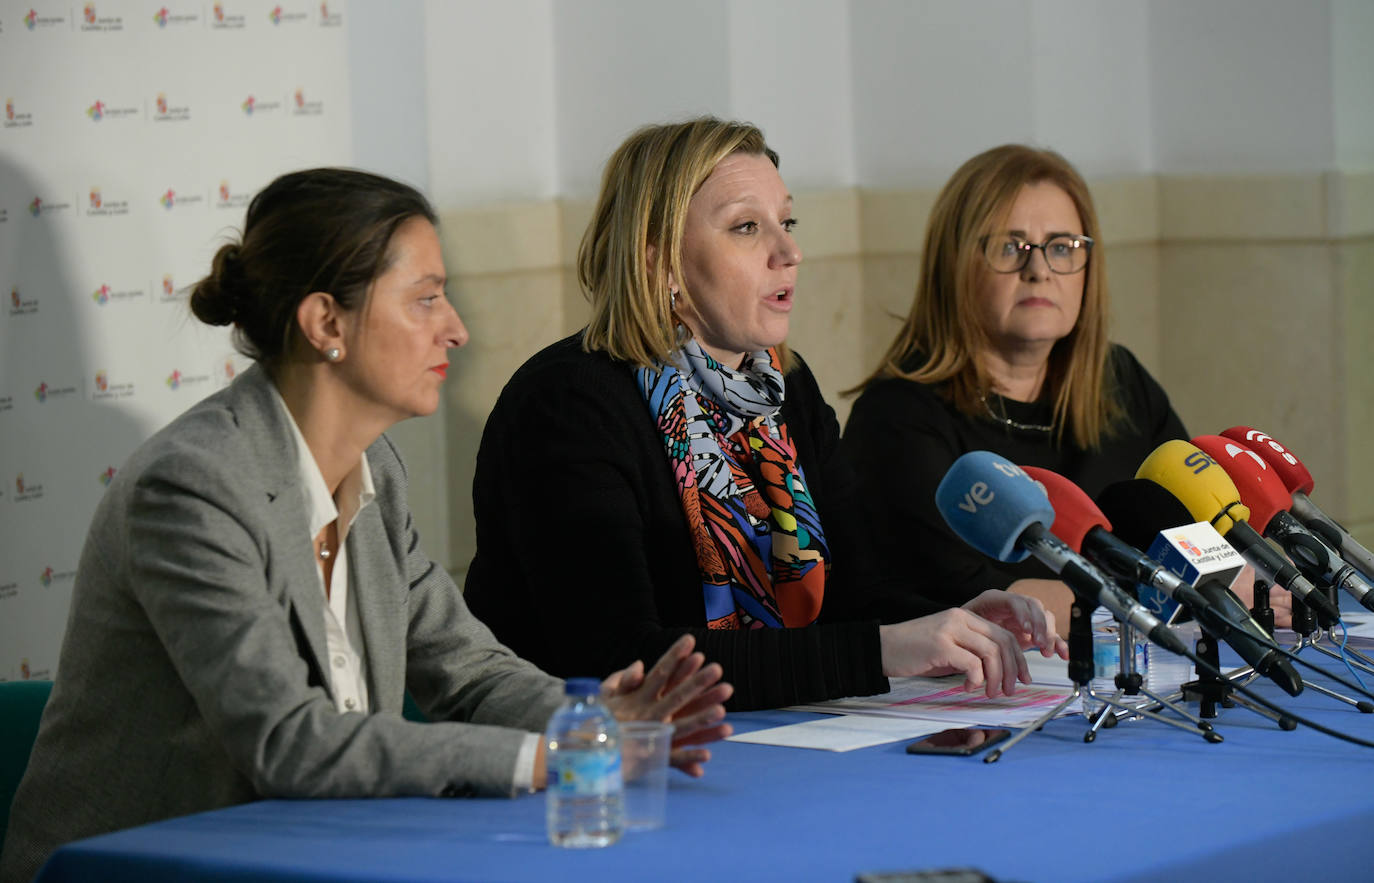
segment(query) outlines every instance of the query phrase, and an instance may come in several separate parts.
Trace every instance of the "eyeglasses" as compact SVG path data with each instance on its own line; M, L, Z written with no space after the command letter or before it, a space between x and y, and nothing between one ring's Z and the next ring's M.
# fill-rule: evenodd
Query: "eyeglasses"
M998 273L1009 273L1018 272L1026 266L1033 251L1037 249L1041 251L1050 270L1061 275L1078 273L1086 267L1094 240L1087 236L1060 235L1052 237L1041 244L1031 243L1011 234L996 234L983 237L981 244L984 257L991 269Z

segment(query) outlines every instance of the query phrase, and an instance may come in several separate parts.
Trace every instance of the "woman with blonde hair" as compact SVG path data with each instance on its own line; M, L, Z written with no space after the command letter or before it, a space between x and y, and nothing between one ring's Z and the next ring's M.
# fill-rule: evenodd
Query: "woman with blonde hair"
M534 355L509 381L487 421L473 482L478 551L467 576L466 600L504 642L552 672L607 672L688 632L735 686L734 708L767 707L888 690L887 676L962 672L968 688L1002 696L1028 677L1022 647L1065 652L1038 602L1000 592L984 593L954 611L917 600L922 617L881 626L869 607L878 580L868 568L849 475L836 456L839 426L804 361L785 347L801 255L793 236L792 200L778 172L777 155L751 125L701 118L677 124L648 126L631 135L608 162L596 211L579 250L578 272L593 311L586 329Z
M992 587L1040 598L1066 625L1070 591L1033 559L1021 565L997 564L957 539L934 505L935 488L955 459L971 450L992 450L1021 463L1061 472L1093 497L1111 482L1132 478L1140 462L1163 440L1188 437L1163 390L1127 349L1109 342L1105 257L1092 197L1079 173L1056 152L1013 144L993 148L965 162L942 189L931 211L912 310L875 371L863 382L846 427L843 451L858 477L868 526L882 567L912 567L915 554L941 600L956 605ZM900 595L885 602L901 607Z

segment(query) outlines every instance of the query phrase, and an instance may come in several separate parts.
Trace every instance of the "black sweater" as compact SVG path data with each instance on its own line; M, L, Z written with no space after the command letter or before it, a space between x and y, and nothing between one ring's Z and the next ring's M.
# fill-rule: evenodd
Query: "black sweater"
M971 548L950 530L935 506L935 489L957 457L972 450L991 450L1017 463L1050 469L1076 483L1092 498L1110 483L1132 478L1144 458L1165 440L1189 437L1161 387L1126 348L1114 344L1109 357L1111 389L1122 406L1126 420L1096 453L1071 445L1055 446L1050 432L1013 428L993 419L965 416L929 386L898 378L874 382L857 398L847 423L841 453L857 475L870 539L882 572L897 572L899 568L917 568L922 575L922 594L952 606L961 605L985 589L1003 589L1019 578L1055 578L1049 570L1032 558L1015 565L1000 563ZM990 406L1018 424L1050 425L1053 407L1048 402L1026 403L989 396ZM899 587L897 596L878 600L879 611L904 607ZM920 364L920 358L903 367L910 371Z
M670 476L666 452L629 366L601 353L583 353L578 334L542 350L521 367L505 387L487 421L477 459L473 491L478 551L467 574L466 599L474 613L519 654L558 676L605 676L639 658L651 665L680 634L691 631L709 660L720 662L735 690L732 709L760 708L887 691L872 600L877 594L893 594L865 572L869 560L854 511L853 478L837 455L839 425L804 363L786 375L786 402L782 410L830 547L833 561L819 623L803 629L706 630L701 580L678 492ZM931 613L938 607L914 596L909 614Z

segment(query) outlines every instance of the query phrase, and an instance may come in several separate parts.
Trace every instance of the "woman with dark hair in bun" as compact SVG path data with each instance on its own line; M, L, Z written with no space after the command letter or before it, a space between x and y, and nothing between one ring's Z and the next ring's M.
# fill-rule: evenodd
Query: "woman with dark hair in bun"
M283 175L252 200L240 242L223 246L190 299L195 316L213 325L233 324L239 347L258 362L226 389L197 404L141 446L115 477L95 515L81 558L56 682L11 817L0 880L29 880L54 848L73 839L262 797L511 794L542 785L544 750L537 735L562 697L562 683L507 650L472 616L448 574L421 553L407 506L405 469L383 431L399 420L435 410L451 350L469 337L448 299L433 211L421 195L405 185L354 170L319 169ZM698 776L708 754L698 745L726 734L720 666L706 666L689 639L675 644L648 673L638 662L608 677L602 691L618 717L677 721L676 765ZM407 689L433 723L411 723L400 714Z

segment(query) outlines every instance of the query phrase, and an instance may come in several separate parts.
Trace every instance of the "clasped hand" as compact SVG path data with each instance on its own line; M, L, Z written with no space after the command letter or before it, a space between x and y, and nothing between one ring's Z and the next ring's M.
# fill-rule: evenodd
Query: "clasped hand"
M717 662L706 666L703 654L693 651L695 641L691 635L683 635L667 650L646 674L641 660L612 674L602 682L601 695L618 720L653 720L674 723L674 733L669 763L695 778L704 774L704 765L710 758L709 750L698 746L727 737L733 729L723 721L725 714L723 703L734 692L731 684L721 681L723 670Z
M879 628L885 676L940 676L962 672L967 692L982 689L989 698L1013 694L1017 681L1028 685L1032 679L1022 650L1035 646L1046 657L1068 658L1068 647L1056 633L1054 616L1037 599L990 589L959 608Z

